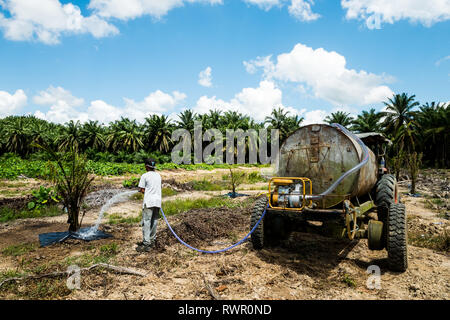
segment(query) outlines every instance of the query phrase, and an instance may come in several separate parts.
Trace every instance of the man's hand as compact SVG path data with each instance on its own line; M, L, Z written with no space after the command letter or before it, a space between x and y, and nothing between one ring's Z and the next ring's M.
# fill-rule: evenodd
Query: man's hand
M139 191L140 192L144 194L145 194L145 188L140 188Z

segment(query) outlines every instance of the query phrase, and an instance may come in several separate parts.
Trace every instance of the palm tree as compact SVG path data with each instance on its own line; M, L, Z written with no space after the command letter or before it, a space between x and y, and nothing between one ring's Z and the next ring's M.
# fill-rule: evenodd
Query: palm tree
M210 129L219 129L222 125L222 111L215 109L214 110L210 110L208 116L207 114L206 124L205 128Z
M97 151L102 151L104 147L105 143L104 130L102 126L100 125L98 121L94 121L90 120L83 125L81 129L80 137L84 150L88 148L93 148Z
M418 135L417 125L415 121L411 120L411 121L404 125L398 128L396 133L394 137L394 144L397 146L398 150L402 150L407 149L409 155L416 150L416 143Z
M26 117L18 117L14 118L10 118L10 121L7 121L7 123L2 131L5 138L5 146L7 151L15 153L21 156L26 156L30 150L29 145L32 139L30 127L27 121Z
M271 116L267 116L264 123L269 125L268 129L278 129L280 132L280 139L282 143L289 135L300 127L302 122L303 122L304 118L297 115L293 116L288 116L289 112L290 111L286 111L282 108L272 110Z
M157 115L153 115L145 119L146 122L144 132L146 139L150 146L163 153L169 153L172 142L171 135L172 137L173 126L167 116L163 115L159 116Z
M415 113L415 120L420 128L420 133L423 153L427 160L436 166L441 166L445 167L448 166L447 153L449 141L450 127L450 104L445 104L433 102L430 104L427 103L419 108L419 112Z
M381 126L380 122L383 114L378 112L373 108L369 111L362 111L362 114L358 115L356 120L355 118L353 123L352 130L359 133L374 132L381 132Z
M384 125L386 132L394 136L395 136L399 128L408 124L413 118L413 113L412 109L420 104L415 101L415 95L409 96L405 93L395 95L391 98L389 98L387 102L383 102L386 108L386 111L382 113L385 118L383 125Z
M267 116L265 119L265 123L270 125L270 127L274 129L283 130L284 127L285 129L285 122L289 113L289 111L285 111L280 106L280 108L272 110L271 116Z
M291 116L287 117L286 122L286 126L288 134L289 135L296 130L301 127L301 124L304 120L304 118L297 115L293 116Z
M135 152L140 148L144 146L143 141L143 132L141 127L137 124L135 120L132 121L127 118L122 117L121 120L118 120L110 124L110 128L109 133L106 140L106 144L109 149L116 152L120 150L124 150L130 152Z
M238 130L236 129L248 130L249 126L250 118L236 111L229 111L225 112L221 119L222 125L222 131L226 131L224 130L229 129Z
M284 141L288 134L288 130L286 126L286 122L287 116L289 112L288 111L284 111L281 107L277 109L273 109L271 115L272 116L266 116L264 123L264 124L268 124L268 128L269 130L273 130L274 129L279 131L279 140Z
M349 127L353 122L354 120L352 116L351 118L350 113L349 113L342 111L338 111L334 113L333 113L325 118L325 122L329 124L337 123L345 127Z
M196 118L196 113L191 110L192 109L187 109L180 113L178 116L180 120L175 122L175 125L179 128L185 129L189 131L192 135L192 133L194 129L194 122Z
M75 122L71 120L64 125L61 129L58 137L56 141L59 150L62 151L71 149L78 150L80 143L80 130L81 126L79 121Z

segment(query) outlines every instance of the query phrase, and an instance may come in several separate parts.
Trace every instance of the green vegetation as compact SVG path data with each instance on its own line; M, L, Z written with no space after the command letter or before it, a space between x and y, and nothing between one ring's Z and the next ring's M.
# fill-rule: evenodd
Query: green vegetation
M8 256L17 257L33 251L36 249L36 245L31 243L24 243L26 244L12 245L3 249L2 252L3 255Z
M137 188L139 183L140 179L139 177L132 177L132 178L124 180L123 185L123 187L128 188Z
M99 263L110 263L113 258L118 254L119 250L117 244L109 244L101 247L98 251L96 250L92 252L88 252L83 254L79 256L75 256L66 258L63 263L65 266L76 265L81 268L85 268Z
M420 247L427 248L448 253L450 250L450 233L445 230L439 234L435 234L433 235L426 233L414 231L415 232L408 232L408 243L412 245Z
M27 205L28 209L33 210L38 210L46 206L58 203L60 199L56 194L55 190L52 188L45 188L44 186L40 186L40 188L32 191L33 199Z
M344 276L342 278L342 282L346 284L348 287L355 288L356 286L356 281L348 274L344 274Z
M6 206L0 207L0 223L11 221L18 219L36 218L45 217L50 217L59 216L65 213L62 209L56 205L50 205L34 210L23 209L21 210L13 209Z
M109 243L111 244L106 244L101 246L100 249L101 254L109 256L112 256L117 255L118 251L119 253L119 247L117 243Z
M166 216L170 216L180 214L180 213L195 209L227 207L228 208L238 208L247 204L251 203L250 198L243 201L230 201L230 199L222 197L213 197L208 199L181 199L166 201L163 204L163 209Z
M46 151L53 162L49 164L51 181L54 183L56 192L61 198L68 215L69 231L77 232L81 226L80 217L80 213L84 197L86 196L94 178L90 173L86 165L86 156L82 154L81 155L76 152L75 147L69 151L64 153L56 153L48 147L40 147Z
M30 178L48 179L50 174L49 165L48 167L49 161L37 160L29 160L23 159L13 154L9 153L0 157L0 179L7 179L12 180L16 179L20 176L24 176ZM100 176L118 176L128 174L142 174L146 172L143 164L116 163L108 162L95 162L89 159L86 163L87 170L91 173ZM230 166L225 164L221 165L194 164L188 165L177 165L173 163L167 163L165 164L159 164L156 166L158 171L165 170L183 169L188 171L203 170L212 170L220 168L228 169ZM260 165L245 164L247 165L233 165L230 167L236 167L240 166L245 167L257 167Z
M178 192L171 188L162 188L162 195L163 197L167 197L174 196L178 194Z
M138 213L140 214L136 217L124 217L120 214L117 213L115 214L108 215L108 224L114 225L117 224L134 224L139 223L142 219L142 213Z
M202 180L195 180L191 182L194 190L199 191L218 191L225 190L228 188L226 184L220 181L212 181L204 179Z

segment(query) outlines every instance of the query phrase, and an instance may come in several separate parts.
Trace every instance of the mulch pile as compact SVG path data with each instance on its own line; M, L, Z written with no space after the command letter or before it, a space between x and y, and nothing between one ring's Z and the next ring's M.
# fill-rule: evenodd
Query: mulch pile
M173 229L182 240L192 246L208 245L212 241L225 238L232 238L238 233L249 230L250 216L250 209L239 209L217 208L215 209L198 209L183 213L177 216L175 221L171 223ZM157 233L157 238L154 249L158 251L164 251L167 247L179 242L167 227ZM160 224L165 222L160 220Z

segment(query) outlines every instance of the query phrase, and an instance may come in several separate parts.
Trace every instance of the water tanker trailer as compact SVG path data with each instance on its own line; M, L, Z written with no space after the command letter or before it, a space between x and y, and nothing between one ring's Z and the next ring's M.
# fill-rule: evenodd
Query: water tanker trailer
M281 146L278 160L276 177L269 179L268 193L258 198L252 211L251 228L260 222L252 234L251 239L254 249L261 249L266 246L272 246L288 238L292 231L315 232L328 236L341 237L351 239L367 239L369 248L373 250L387 249L389 269L404 272L407 268L407 230L405 205L400 203L397 181L385 166L385 145L387 141L379 134L364 134L365 144L361 138L339 125L316 124L302 127L290 135Z

